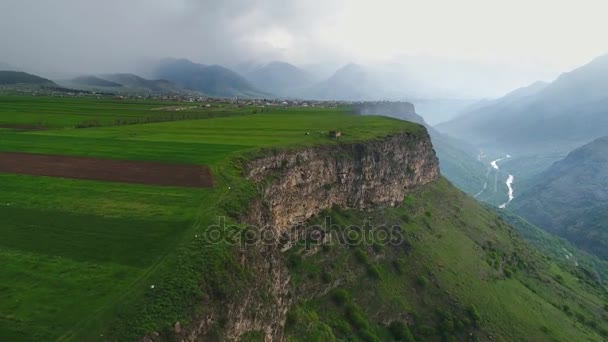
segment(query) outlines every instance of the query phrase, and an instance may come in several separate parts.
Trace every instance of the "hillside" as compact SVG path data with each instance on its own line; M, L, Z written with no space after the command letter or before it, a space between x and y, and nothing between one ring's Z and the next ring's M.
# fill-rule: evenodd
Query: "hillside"
M253 69L248 71L245 76L256 88L269 93L287 97L292 96L297 97L299 91L306 87L310 86L314 83L315 79L311 74L289 63L279 62L275 61Z
M16 153L46 162L25 169L27 174L5 172L14 166L10 158L0 158L0 179L4 185L0 198L0 262L8 267L0 268L0 318L0 340L156 341L177 340L348 340L359 341L422 340L513 340L602 341L608 334L605 307L608 298L599 278L563 265L562 261L534 250L504 220L443 180L428 132L419 124L374 115L352 115L352 108L279 108L257 112L251 107L237 109L227 117L210 115L189 119L165 114L167 122L135 122L123 125L118 114L146 115L146 109L169 103L85 98L42 98L35 112L47 111L55 124L45 131L2 131L1 154ZM204 168L214 178L203 187L129 183L123 168L84 169L99 176L88 180L56 176L68 158L96 159L96 165L130 165L131 171L145 171L149 183L171 170ZM106 109L96 113L109 126L80 129L64 123L74 119L63 111L72 100L69 113L89 113L91 104ZM2 120L20 121L20 111L2 112ZM341 139L329 139L328 129L341 130ZM414 106L399 103L398 107L410 112Z
M123 86L119 83L114 82L94 76L80 76L71 80L74 84L78 85L94 87L121 87Z
M134 74L122 73L116 74L106 74L94 76L81 76L70 80L58 81L62 85L74 89L100 92L124 94L164 94L168 95L175 94L189 94L201 96L204 94L196 91L185 89L172 82L165 80L149 80Z
M188 91L172 82L163 79L157 80L149 80L133 74L128 74L123 73L119 74L108 74L102 75L103 78L120 84L125 87L140 92L160 93L169 94L178 94L187 92Z
M0 85L23 85L46 86L58 86L50 80L34 75L23 72L13 71L0 71Z
M469 142L482 146L512 151L547 150L566 152L593 139L608 134L608 116L605 109L608 102L608 56L602 56L585 65L570 72L565 73L548 85L540 83L516 91L497 101L492 102L437 127L441 131L460 138L467 138Z
M529 189L515 199L512 210L519 214L538 226L567 239L582 249L606 259L608 258L608 175L605 171L608 167L608 136L596 140L573 151L564 159L556 163L547 170L530 181Z
M153 76L173 82L185 88L197 91L213 96L222 97L256 97L260 98L273 96L258 90L248 81L243 77L230 69L217 65L206 65L194 63L185 59L165 59L158 64L153 72Z

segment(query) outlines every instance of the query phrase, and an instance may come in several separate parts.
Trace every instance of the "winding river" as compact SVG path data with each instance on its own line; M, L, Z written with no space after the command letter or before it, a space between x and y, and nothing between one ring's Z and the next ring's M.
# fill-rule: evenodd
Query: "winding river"
M499 208L503 209L507 207L514 198L514 191L513 184L515 179L513 175L509 174L507 179L505 183L508 189L507 196L508 194L508 201L500 205ZM487 180L489 176L491 169L500 170L498 162L512 157L510 155L506 155L506 156L502 158L496 159L490 162L490 166L486 174L486 180L481 191L474 196L476 198L482 194L487 188L488 183ZM495 183L494 190L496 193L497 189L498 173L496 171L495 176ZM481 152L477 159L481 159L482 152Z

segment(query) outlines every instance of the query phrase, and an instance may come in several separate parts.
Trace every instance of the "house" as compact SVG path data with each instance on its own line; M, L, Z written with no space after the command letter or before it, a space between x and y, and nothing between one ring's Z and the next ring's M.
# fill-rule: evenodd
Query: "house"
M341 132L339 131L329 131L329 137L332 138L338 139L341 135Z

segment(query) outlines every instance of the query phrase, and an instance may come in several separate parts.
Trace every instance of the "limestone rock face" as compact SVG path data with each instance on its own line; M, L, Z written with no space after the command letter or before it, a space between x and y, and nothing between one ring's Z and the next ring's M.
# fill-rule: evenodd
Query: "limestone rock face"
M344 208L363 210L378 206L395 206L401 204L406 194L411 190L436 180L439 176L439 164L428 135L415 135L404 133L394 136L358 143L316 147L294 151L280 152L250 161L246 169L246 177L258 183L262 195L256 208L248 213L247 223L270 226L280 231L284 231L297 222L303 222L323 210L335 205Z
M247 161L244 166L244 177L256 183L259 195L250 204L249 209L238 218L241 223L257 226L260 230L273 229L277 236L289 234L288 230L292 224L304 221L332 206L362 210L370 209L379 206L399 206L409 191L439 179L439 164L427 133L413 134L403 133L358 143L345 143L282 151L269 151L261 156ZM271 242L252 245L241 251L237 258L244 268L255 274L255 278L245 292L216 304L221 305L228 315L222 325L222 340L235 341L249 331L262 332L266 341L282 341L288 311L297 296L292 290L289 271L279 245ZM214 313L194 319L187 329L180 327L179 339L187 341L205 341L216 320Z

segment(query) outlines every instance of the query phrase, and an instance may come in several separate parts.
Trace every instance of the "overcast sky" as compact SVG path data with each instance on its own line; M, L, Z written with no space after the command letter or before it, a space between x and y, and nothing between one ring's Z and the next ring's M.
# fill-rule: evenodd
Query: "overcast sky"
M127 71L135 61L168 57L185 57L198 62L231 65L250 60L265 61L278 59L301 65L321 63L341 64L353 61L359 63L398 62L412 56L511 68L516 73L527 73L530 80L555 76L558 71L565 71L607 52L608 8L605 0L376 0L105 0L0 0L0 62L36 70L85 72Z

